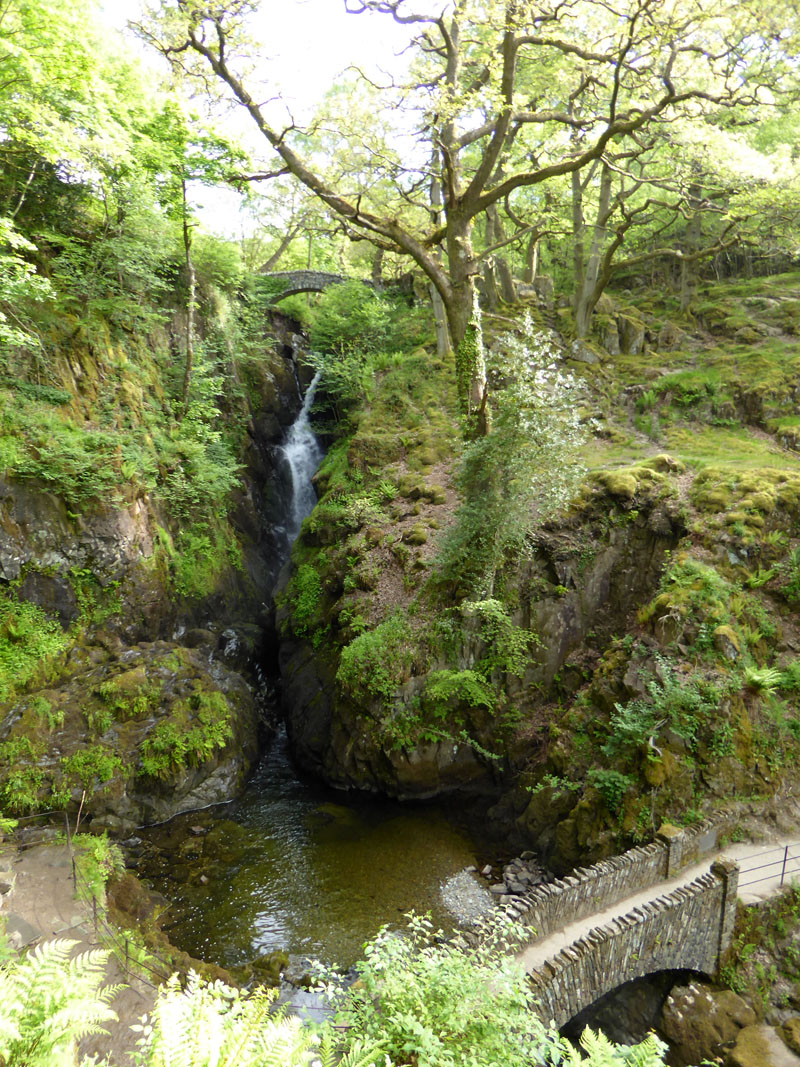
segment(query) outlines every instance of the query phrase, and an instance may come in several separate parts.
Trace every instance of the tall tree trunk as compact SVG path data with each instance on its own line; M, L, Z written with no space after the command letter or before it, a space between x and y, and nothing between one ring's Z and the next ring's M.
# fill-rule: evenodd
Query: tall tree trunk
M196 291L196 274L192 256L192 234L188 208L186 183L185 178L182 182L183 236L188 289L186 339L186 357L182 395L183 410L185 415L188 408L190 387L194 361L194 346Z
M604 163L601 174L600 188L596 220L592 228L592 239L588 257L583 274L582 284L576 295L575 320L577 338L585 338L589 333L593 311L604 287L600 282L600 271L604 247L607 237L613 179L613 171Z
M9 217L13 220L17 215L21 209L25 201L29 189L37 170L38 164L38 159L33 164L24 183L16 204L11 212Z
M376 247L373 255L371 269L371 279L373 287L376 293L382 292L383 288L383 280L382 271L384 255L384 251L381 247Z
M692 183L689 188L689 200L693 207L692 214L687 225L686 237L687 253L690 254L700 248L702 237L702 213L701 209L702 193L702 187L699 181ZM696 290L696 265L683 261L681 265L680 288L680 305L682 312L687 310Z
M448 359L452 352L452 347L444 302L441 295L435 285L431 281L430 286L431 301L434 319L437 343L437 354L440 359ZM431 204L431 221L434 226L439 226L441 222L443 206L442 189L441 183L438 177L441 165L440 152L438 146L434 143L432 154L432 177L430 190ZM439 263L442 259L441 248L436 248L433 255Z
M574 291L576 295L582 290L584 279L585 255L585 220L583 208L583 186L581 180L581 172L577 171L571 175L572 205L572 247L573 257Z
M461 412L465 422L465 434L470 440L488 433L489 423L487 381L481 333L476 317L476 298L475 279L479 269L471 238L472 223L470 219L456 210L451 210L448 222L447 248L452 286L451 294L446 306L450 335L455 348L458 396Z
M285 232L275 252L259 267L259 272L264 273L271 272L277 264L291 243L300 231L300 226L295 226Z
M528 241L525 254L525 265L523 271L522 279L525 284L530 285L534 283L538 271L539 255L539 247L541 237L539 231L534 231L531 235Z

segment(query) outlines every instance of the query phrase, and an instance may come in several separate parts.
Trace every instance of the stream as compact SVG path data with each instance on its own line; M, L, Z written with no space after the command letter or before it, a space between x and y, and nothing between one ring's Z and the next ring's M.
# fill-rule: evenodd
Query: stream
M149 831L138 871L171 902L166 927L172 942L196 957L232 968L281 948L293 956L318 958L326 963L350 966L361 956L361 946L385 923L398 923L410 909L431 913L435 924L451 929L455 922L442 897L442 887L456 872L476 863L474 842L436 807L346 795L299 778L290 761L285 734L279 734L272 743L242 797L228 805L182 816Z
M475 842L437 806L394 802L370 796L355 797L300 778L291 764L285 732L274 737L242 796L230 804L181 816L146 832L137 871L170 901L166 930L174 944L198 958L232 968L277 951L347 967L360 958L362 945L386 923L399 923L408 911L430 912L436 925L452 930L458 917L445 906L483 909L482 888L462 870L477 863ZM319 372L306 390L301 409L280 448L287 474L288 499L283 529L289 547L317 501L311 479L324 454L311 428L310 415Z

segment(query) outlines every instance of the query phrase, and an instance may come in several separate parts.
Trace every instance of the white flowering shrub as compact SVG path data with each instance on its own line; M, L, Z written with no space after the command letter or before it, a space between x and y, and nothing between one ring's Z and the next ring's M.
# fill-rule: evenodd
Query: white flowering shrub
M507 558L520 550L531 530L561 510L574 494L585 471L577 456L586 436L579 413L584 399L584 384L559 366L559 353L551 333L536 328L529 316L525 318L520 336L511 333L499 339L485 355L492 405L491 433L466 445L459 479L463 500L455 528L444 546L443 571L467 596L491 597L497 572Z

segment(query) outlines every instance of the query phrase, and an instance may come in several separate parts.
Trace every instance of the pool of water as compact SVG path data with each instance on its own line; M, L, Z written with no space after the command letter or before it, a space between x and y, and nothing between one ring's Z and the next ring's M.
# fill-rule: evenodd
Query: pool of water
M294 956L317 958L329 964L349 966L361 956L361 946L385 923L400 922L407 911L431 912L435 923L451 929L455 921L442 900L441 886L456 872L478 862L476 842L436 807L349 796L299 779L290 762L285 737L279 736L272 744L242 797L231 804L184 816L147 832L139 872L171 902L166 928L173 943L196 957L231 968L281 948Z

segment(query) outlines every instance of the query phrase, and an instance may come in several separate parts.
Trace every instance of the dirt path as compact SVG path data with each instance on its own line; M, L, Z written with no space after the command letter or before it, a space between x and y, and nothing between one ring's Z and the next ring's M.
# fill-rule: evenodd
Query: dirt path
M745 869L770 863L769 867L761 871L741 874L741 882L748 882L762 875L767 876L755 883L740 889L739 898L746 904L752 904L776 894L781 889L781 856L777 850L789 846L790 861L787 865L787 874L800 874L800 838L789 838L769 843L732 845L722 850L713 857L684 870L676 878L663 882L625 899L618 904L569 925L541 940L534 942L517 955L529 974L594 928L626 915L637 907L687 884L708 871L713 860L728 859L737 862Z
M37 845L25 851L7 848L0 855L0 865L9 877L0 876L0 883L10 887L2 897L2 912L6 921L6 930L15 948L30 947L57 938L78 941L74 954L105 945L95 935L91 905L75 897L73 885L71 856L66 845ZM80 1047L81 1054L111 1055L113 1067L129 1067L131 1060L128 1053L135 1039L129 1027L151 1010L155 999L155 990L150 984L136 977L126 976L122 965L113 954L107 964L107 983L126 985L111 1004L119 1017L119 1022L108 1024L109 1035L94 1035L84 1040Z

